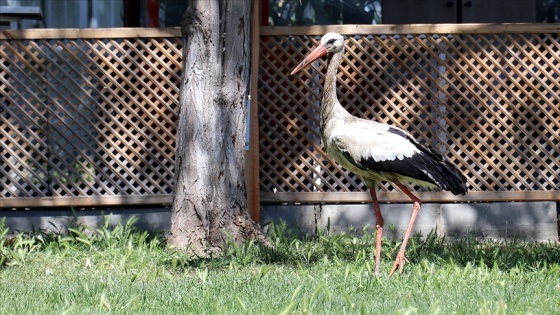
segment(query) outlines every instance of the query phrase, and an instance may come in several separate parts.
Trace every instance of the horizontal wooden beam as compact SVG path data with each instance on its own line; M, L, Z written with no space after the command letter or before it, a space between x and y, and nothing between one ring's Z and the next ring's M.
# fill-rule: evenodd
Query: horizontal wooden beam
M87 39L125 38L160 38L181 37L181 31L179 27L171 27L167 28L108 28L86 29L71 28L61 29L34 29L12 30L0 30L0 39Z
M495 34L518 33L560 33L560 24L546 24L542 23L536 24L519 24L514 24L389 24L367 25L323 25L301 26L285 27L287 26L264 26L260 28L260 36L267 36L308 35L312 36L321 35L330 32L334 32L346 35L384 35L407 34Z
M172 203L172 195L168 194L164 195L127 195L105 196L62 197L39 197L35 198L31 197L21 198L6 198L0 199L0 208L22 208L45 207L68 207L72 206L81 207L110 206L159 205L168 205Z
M164 205L170 205L172 201L172 194L160 195L134 195L67 197L42 197L8 198L0 199L0 208L65 207L74 206L78 207L113 206ZM560 191L499 191L495 192L470 192L463 196L457 196L447 192L414 192L424 202L498 202L521 201L560 201ZM261 204L300 203L362 203L371 201L369 193L365 192L285 192L279 193L261 192ZM402 192L378 192L378 198L381 203L389 203L410 202L409 198Z
M260 28L260 36L295 35L322 35L328 32L335 32L343 34L362 35L378 34L382 35L407 34L494 34L517 33L560 33L560 24L546 24L540 23L538 24L390 24L368 25L319 25L286 27L288 26L264 26ZM181 31L179 27L169 27L167 28L114 28L80 29L76 28L56 29L39 29L5 30L0 31L0 39L60 39L79 38L88 39L111 38L144 38L181 37Z
M499 191L493 192L489 191L487 192L470 192L463 196L458 196L448 192L415 192L415 195L419 197L423 202L497 202L520 201L560 201L560 191ZM261 203L265 204L278 203L357 203L370 202L371 198L368 192L311 192L305 193L287 192L279 193L261 192ZM384 203L401 202L410 202L410 198L403 193L399 192L379 192L378 197L379 201Z

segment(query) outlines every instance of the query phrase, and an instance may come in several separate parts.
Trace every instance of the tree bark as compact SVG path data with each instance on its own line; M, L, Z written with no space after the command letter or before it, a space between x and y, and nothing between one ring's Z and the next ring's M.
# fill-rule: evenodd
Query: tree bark
M251 31L252 1L190 0L182 24L183 50L183 67L181 80L179 122L176 149L175 174L175 191L172 209L171 229L167 239L169 244L189 251L197 255L205 255L222 250L227 239L238 242L256 238L264 240L258 225L251 220L248 214L244 173L244 144L250 76Z

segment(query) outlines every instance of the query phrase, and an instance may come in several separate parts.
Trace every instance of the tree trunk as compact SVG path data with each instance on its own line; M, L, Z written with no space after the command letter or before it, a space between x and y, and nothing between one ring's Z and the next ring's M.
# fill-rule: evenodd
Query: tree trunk
M183 50L183 66L181 82L179 121L176 150L175 175L175 192L172 210L171 229L167 239L169 244L189 251L199 256L222 250L227 239L239 242L257 238L263 240L258 225L251 220L248 214L244 173L244 145L250 75L252 1L190 0L182 24Z

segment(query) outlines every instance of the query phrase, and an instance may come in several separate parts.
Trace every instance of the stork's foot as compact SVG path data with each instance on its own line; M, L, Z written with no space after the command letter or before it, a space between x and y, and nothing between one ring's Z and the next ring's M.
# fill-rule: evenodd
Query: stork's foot
M409 263L409 261L404 255L404 251L399 251L395 260L393 267L390 272L389 275L390 278L398 268L400 274L401 273L402 273L404 269L404 265L405 263Z

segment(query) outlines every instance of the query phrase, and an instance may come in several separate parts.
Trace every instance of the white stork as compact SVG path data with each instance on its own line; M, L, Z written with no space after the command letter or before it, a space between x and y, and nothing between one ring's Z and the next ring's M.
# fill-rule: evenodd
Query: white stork
M421 145L408 132L393 126L352 116L339 102L336 93L337 72L344 52L344 37L336 33L327 33L321 39L319 46L310 53L290 74L295 74L314 61L326 55L328 56L328 64L324 87L320 116L320 125L323 145L327 153L346 169L360 176L368 188L371 196L376 218L375 274L379 275L379 268L382 233L384 222L379 206L375 190L376 184L382 181L392 182L413 200L413 212L401 247L389 275L390 277L398 269L402 273L406 259L404 253L413 226L422 202L401 183L414 183L422 187L437 188L450 191L454 194L464 195L467 191L465 178L457 167L452 164L444 157L431 148Z

